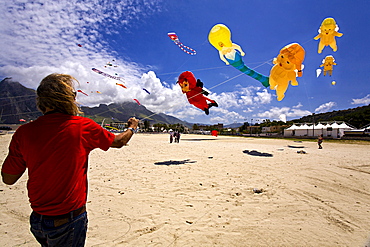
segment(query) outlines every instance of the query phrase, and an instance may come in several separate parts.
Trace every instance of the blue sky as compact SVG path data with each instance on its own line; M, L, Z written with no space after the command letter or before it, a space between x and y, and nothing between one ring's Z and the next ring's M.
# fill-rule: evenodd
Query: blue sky
M207 124L260 121L264 119L277 120L281 119L291 120L310 114L352 108L370 104L369 62L370 52L368 45L370 30L369 21L370 1L363 0L349 1L330 0L326 1L310 0L220 1L216 0L156 1L24 1L4 1L0 8L2 15L0 29L0 45L2 49L0 56L0 78L10 77L35 90L42 78L51 73L67 73L77 78L81 84L75 86L89 95L78 94L78 100L82 105L93 106L137 99L147 108L156 113L163 112L189 122ZM242 58L246 65L267 77L273 65L272 60L285 45L296 42L303 46L306 52L304 63L303 77L298 78L299 86L289 86L283 101L277 101L275 91L262 87L260 83L221 61L216 50L208 41L208 33L213 26L220 23L227 25L232 33L232 41L241 46L246 55ZM217 101L220 106L211 108L209 115L189 104L176 82L180 73L187 70L192 71L197 78L201 79L210 93L209 97ZM317 35L320 24L326 17L334 17L343 36L337 39L338 51L334 53L330 47L325 47L321 54L317 53L318 41L312 39ZM326 55L333 55L337 64L331 76L316 76L316 72ZM197 54L192 56L183 52L167 36L167 32L176 32L182 43L196 50ZM112 75L116 74L124 79L127 89L117 86L116 81L93 72L90 68L96 68ZM104 67L108 61L117 67ZM146 93L143 88L147 89L151 94ZM330 84L334 80L336 85Z

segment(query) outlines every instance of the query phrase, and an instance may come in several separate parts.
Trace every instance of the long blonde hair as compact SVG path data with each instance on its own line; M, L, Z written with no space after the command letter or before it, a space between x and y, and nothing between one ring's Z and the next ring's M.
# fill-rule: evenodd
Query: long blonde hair
M76 115L82 113L76 101L75 100L76 96L76 92L74 88L74 82L78 82L74 77L66 74L60 74L54 73L45 77L40 83L37 89L37 96L36 100L37 102L37 106L41 112L45 113L48 107L54 111L71 115Z

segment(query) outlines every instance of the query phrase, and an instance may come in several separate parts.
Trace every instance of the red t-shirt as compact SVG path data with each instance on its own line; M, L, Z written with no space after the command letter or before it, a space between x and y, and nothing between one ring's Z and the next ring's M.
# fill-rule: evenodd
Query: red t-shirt
M57 113L42 116L33 122L20 126L14 134L9 147L9 153L2 167L2 172L14 175L21 174L28 168L29 179L27 184L28 194L32 209L36 212L45 215L59 215L67 213L80 207L86 203L88 190L87 185L88 155L94 148L99 148L105 151L108 150L114 139L115 135L104 129L92 120L87 118Z

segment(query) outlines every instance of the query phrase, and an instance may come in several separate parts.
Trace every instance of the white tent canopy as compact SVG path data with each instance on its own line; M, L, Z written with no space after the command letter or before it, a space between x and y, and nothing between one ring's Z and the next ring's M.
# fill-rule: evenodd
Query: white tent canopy
M294 124L288 128L284 130L284 136L309 136L313 137L317 136L321 134L325 137L330 137L339 138L343 136L344 134L344 130L350 130L355 128L351 127L344 122L328 122L326 123L320 122L314 125L309 123Z

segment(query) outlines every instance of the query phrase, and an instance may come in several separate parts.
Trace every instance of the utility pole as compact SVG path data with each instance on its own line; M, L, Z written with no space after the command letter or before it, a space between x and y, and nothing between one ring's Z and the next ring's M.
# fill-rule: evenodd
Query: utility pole
M313 118L313 137L315 137L314 130L315 122L315 118L314 117L315 113L312 114Z
M251 124L250 128L251 128L250 134L252 137L252 130L253 118L251 120Z

